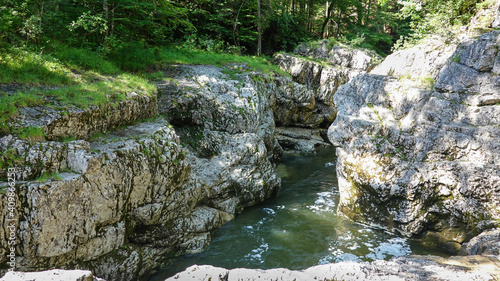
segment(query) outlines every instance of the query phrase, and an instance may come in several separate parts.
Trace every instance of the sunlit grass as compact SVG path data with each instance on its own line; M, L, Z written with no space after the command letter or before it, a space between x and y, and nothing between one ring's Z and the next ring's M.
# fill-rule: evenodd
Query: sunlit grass
M11 119L17 116L19 112L19 108L40 105L45 103L41 97L30 93L18 93L13 95L9 95L0 93L0 134L6 134L10 133L10 128L9 123Z
M206 51L193 49L191 50L184 49L176 46L171 46L160 51L159 58L161 63L170 64L174 64L215 65L221 67L229 63L245 63L249 66L265 73L276 72L282 75L288 75L288 74L272 63L270 59L264 56L260 57L254 56L245 56L222 53L211 53Z
M20 136L26 133L26 139L39 140L40 134L34 134L26 128L26 132L23 130L13 131L10 123L19 113L20 108L40 105L65 108L71 104L80 108L87 108L91 106L101 106L107 104L112 104L127 99L127 93L134 92L150 96L155 93L156 87L146 79L132 74L123 73L107 81L103 81L92 83L84 83L53 89L39 89L28 92L19 92L9 95L0 93L0 134L16 133ZM57 105L53 102L57 100Z
M48 55L43 55L23 50L12 50L8 51L0 51L0 83L13 83L13 82L30 85L45 85L49 86L54 85L69 85L77 82L75 77L72 73L70 69L65 66L56 59Z
M149 96L153 94L156 88L146 79L130 74L124 73L126 74L121 74L109 81L103 81L92 83L82 84L51 90L42 90L34 92L36 94L40 96L46 96L55 98L61 105L74 105L81 108L86 108L93 105L103 105L114 102L126 100L127 96L126 94L133 91L143 93Z
M17 128L13 130L12 131L20 138L28 141L32 143L36 142L37 141L41 141L45 140L45 135L43 129L44 128L34 127L26 127L24 128Z
M62 177L58 174L60 173L55 172L51 173L47 172L43 172L39 177L34 180L35 181L42 183L46 182L50 180L54 181L58 181L62 180Z
M266 57L245 56L223 53L215 53L194 49L187 49L174 46L158 49L154 53L146 48L136 48L138 51L149 53L153 71L141 71L134 73L128 73L120 70L112 60L87 49L80 49L56 44L51 49L50 54L39 51L35 52L25 49L13 49L0 51L0 84L4 84L8 88L12 88L11 92L7 93L0 91L0 136L13 133L25 139L34 141L44 139L40 128L17 128L13 123L19 114L19 108L38 106L42 105L66 110L69 105L83 108L113 104L127 99L127 93L134 92L140 94L153 95L156 91L156 87L151 81L165 78L160 68L168 64L179 64L214 65L222 67L229 63L244 63L253 69L267 73L277 72L282 75L289 75L272 64L270 59Z
M100 55L87 49L83 49L61 46L55 51L51 54L62 62L68 67L75 68L80 68L85 71L91 70L102 75L110 75L117 74L121 72L119 68L111 62L110 62Z

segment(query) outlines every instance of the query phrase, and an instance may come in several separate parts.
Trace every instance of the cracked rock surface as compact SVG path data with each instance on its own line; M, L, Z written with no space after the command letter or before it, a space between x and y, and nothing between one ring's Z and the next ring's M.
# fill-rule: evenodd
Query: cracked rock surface
M328 136L337 149L338 160L337 165L340 193L339 212L356 221L380 225L410 235L418 235L439 242L452 252L456 252L462 243L485 230L497 226L500 216L500 107L499 99L500 87L495 67L499 51L493 47L500 42L500 32L494 31L440 51L426 52L419 64L415 64L423 49L439 49L435 45L421 46L391 56L370 74L359 75L350 82L340 87L334 98L338 111L337 118L329 129ZM402 75L397 78L384 74L385 62L398 59L397 68L390 72Z

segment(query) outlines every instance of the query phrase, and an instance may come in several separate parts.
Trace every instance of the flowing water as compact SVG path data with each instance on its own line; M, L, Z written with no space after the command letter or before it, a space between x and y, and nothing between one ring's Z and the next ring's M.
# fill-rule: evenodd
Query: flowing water
M214 234L213 239L205 251L199 254L187 255L178 258L161 272L151 279L151 281L163 280L195 264L205 264L227 268L235 268L239 267L267 269L281 267L298 270L321 264L343 261L369 261L379 259L390 259L391 257L410 254L423 254L446 255L434 249L426 249L406 238L377 229L351 222L335 213L339 198L335 166L335 149L326 149L311 157L289 154L284 155L282 164L278 166L277 170L282 179L282 188L278 195L262 204L249 208L225 225Z

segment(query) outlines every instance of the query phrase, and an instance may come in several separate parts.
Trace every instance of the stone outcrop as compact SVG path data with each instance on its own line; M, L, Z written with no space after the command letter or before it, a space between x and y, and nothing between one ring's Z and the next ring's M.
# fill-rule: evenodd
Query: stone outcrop
M19 115L14 123L13 127L36 127L43 128L44 133L47 140L56 140L70 136L76 139L87 139L96 133L104 133L117 127L126 125L142 119L154 117L157 115L157 103L155 94L131 92L127 94L127 99L119 102L107 104L100 106L93 106L83 109L74 106L61 108L54 108L41 106L33 107L20 108Z
M284 150L292 151L296 151L300 152L304 154L313 154L319 150L325 148L330 147L330 144L325 142L326 135L326 131L322 129L309 129L294 127L276 127L276 137L279 143Z
M44 172L51 173L61 170L67 169L67 156L68 146L79 145L79 142L73 143L62 141L64 138L82 140L87 140L97 133L104 133L118 127L127 125L148 118L152 118L158 116L158 108L156 94L151 95L144 92L138 93L132 92L127 94L126 100L101 106L93 106L85 109L81 109L74 106L61 108L55 108L43 106L22 108L19 109L19 115L13 124L13 128L24 128L31 127L43 129L46 140L50 140L54 142L39 142L34 145L27 141L16 139L11 135L0 137L0 162L19 167L18 173L21 179L26 180L33 179ZM7 175L3 164L0 168L0 175Z
M492 230L486 231L475 237L470 240L469 242L465 243L463 248L461 249L462 253L469 255L474 255L495 256L500 259L500 229L496 229Z
M179 196L184 195L182 188L188 177L190 169L175 132L167 126L166 122L160 121L126 129L116 134L98 142L75 141L59 146L58 154L66 156L61 159L61 165L68 168L59 172L59 180L19 182L14 192L16 200L15 205L16 237L17 269L25 270L59 268L86 267L95 269L98 275L107 277L115 273L115 280L126 280L126 276L133 278L146 268L140 261L147 262L149 255L167 252L167 248L148 249L147 245L140 245L140 238L146 234L136 233L150 227L165 228L162 232L166 233L174 227L170 223L175 215L170 208L174 207ZM1 206L3 218L7 218L11 211L6 205L8 201L3 193ZM27 143L15 139L9 146L21 151ZM8 240L3 238L1 248L2 256L0 261L5 262ZM0 237L8 237L10 231L5 220L0 229ZM52 142L38 144L42 146L52 145ZM101 271L98 266L108 264ZM121 266L125 266L126 270L117 270ZM109 261L115 260L114 267Z
M107 280L133 280L151 273L165 257L201 251L210 240L212 232L247 207L269 198L280 187L280 180L274 171L272 162L281 158L281 148L274 136L275 128L272 109L276 101L274 90L286 84L277 85L274 78L260 73L241 73L237 80L233 80L219 68L210 66L173 66L165 71L172 77L159 86L158 112L166 118L130 126L90 140L31 142L10 135L0 139L1 154L10 159L10 164L18 166L15 208L17 270L29 271L56 268L87 268ZM0 205L3 221L0 231L0 263L5 264L8 249L7 202L6 193L0 193ZM48 180L35 179L44 173L53 173ZM0 187L8 187L5 181Z
M424 50L430 50L436 46L422 46L392 55L370 74L359 75L350 82L340 87L334 98L338 111L337 118L329 129L329 138L337 148L338 161L337 166L340 193L339 212L356 221L378 225L410 235L423 235L430 241L436 241L451 251L457 251L461 244L486 229L496 226L500 218L500 119L500 86L495 66L498 53L499 31L482 34L478 39L471 39L457 46L420 54ZM399 79L386 75L377 75L372 73L399 75ZM398 64L385 63L398 60ZM422 58L417 64L415 58Z
M456 257L448 259L430 256L407 256L395 258L390 261L377 260L370 263L343 262L316 266L300 271L296 271L280 268L265 270L238 268L229 270L222 268L204 265L194 265L166 280L191 280L195 281L210 280L242 281L261 280L295 280L299 281L314 280L364 280L368 281L397 280L405 281L410 280L422 281L433 280L447 281L462 280L494 280L499 277L500 263L497 259L478 256Z
M333 95L340 86L361 73L365 73L375 67L382 59L372 51L363 50L340 46L329 46L328 40L321 40L317 46L306 44L299 45L294 51L294 56L286 53L276 55L275 60L281 69L291 74L294 81L307 86L309 89L313 89L315 99L321 104L325 106L335 108L333 100Z
M327 128L335 119L337 112L333 96L339 87L357 75L369 71L380 61L380 57L372 52L338 46L329 46L328 40L321 40L316 47L309 44L303 44L297 47L293 55L285 53L275 55L275 60L281 69L291 74L293 81L303 85L303 89L294 85L295 89L288 89L277 94L277 100L278 106L274 112L277 126L290 127L299 127L312 129ZM296 133L291 133L289 128L285 128L279 131L287 131L283 135L278 132L280 143L287 149L297 150L308 154L313 153L317 147L329 146L328 139L320 143L317 139L311 138L304 139L304 134L295 139ZM307 109L307 113L294 109L298 106ZM318 134L311 131L310 135ZM316 148L310 144L317 144Z
M52 270L40 272L9 272L4 276L0 280L1 281L22 281L33 280L56 281L105 281L105 280L94 276L91 271L81 270Z

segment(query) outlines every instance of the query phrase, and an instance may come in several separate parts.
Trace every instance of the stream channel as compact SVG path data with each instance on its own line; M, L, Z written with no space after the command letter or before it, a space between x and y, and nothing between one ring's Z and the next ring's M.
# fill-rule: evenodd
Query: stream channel
M388 260L392 257L411 254L447 256L445 252L424 247L416 241L378 229L354 223L336 214L336 208L339 198L335 165L335 148L323 150L312 156L306 156L295 154L284 154L282 163L276 168L282 180L282 188L276 196L261 204L247 209L233 220L227 223L214 234L211 243L202 253L182 256L177 258L167 267L153 277L150 281L162 281L194 264L209 265L231 269L240 267L265 269L282 267L294 270L301 270L315 265L345 261L370 261L378 259Z

